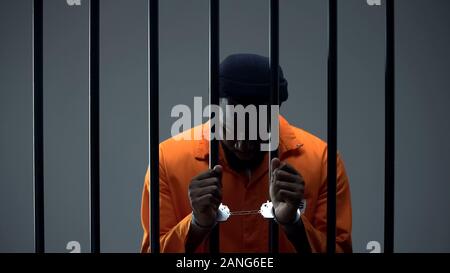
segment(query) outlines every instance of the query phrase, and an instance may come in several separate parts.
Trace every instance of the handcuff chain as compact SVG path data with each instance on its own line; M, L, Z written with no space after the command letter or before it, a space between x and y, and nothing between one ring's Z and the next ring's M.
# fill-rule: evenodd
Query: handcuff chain
M247 211L243 210L245 211L232 211L230 212L230 216L234 216L251 215L260 214L261 210L245 210Z

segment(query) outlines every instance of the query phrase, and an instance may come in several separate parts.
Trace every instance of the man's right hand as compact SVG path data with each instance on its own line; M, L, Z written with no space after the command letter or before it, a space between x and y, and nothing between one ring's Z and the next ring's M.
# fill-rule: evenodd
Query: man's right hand
M222 175L222 166L217 165L212 169L210 169L198 175L191 180L188 193L191 205L196 222L196 223L202 227L212 227L216 222L216 218L222 199L222 185L221 181Z

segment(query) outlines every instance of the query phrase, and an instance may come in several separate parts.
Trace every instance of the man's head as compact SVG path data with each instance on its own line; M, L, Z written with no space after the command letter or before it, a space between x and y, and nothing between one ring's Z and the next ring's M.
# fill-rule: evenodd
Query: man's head
M231 131L233 136L231 139L224 134L224 139L222 143L229 158L231 157L241 165L245 165L252 166L262 159L264 153L261 151L260 144L264 142L260 134L260 114L266 115L260 111L260 106L267 106L267 116L265 120L270 121L270 94L271 90L270 77L270 65L269 58L254 54L235 54L227 57L220 65L220 94L222 111L226 114L227 106L237 107L241 105L248 111L256 109L257 117L253 116L247 112L244 116L225 116L224 132ZM279 67L279 98L280 104L288 99L287 86L287 82L283 75L281 67ZM238 127L239 121L242 122L241 119L245 119L245 127ZM256 138L251 136L252 129L256 128ZM271 125L265 124L266 128Z

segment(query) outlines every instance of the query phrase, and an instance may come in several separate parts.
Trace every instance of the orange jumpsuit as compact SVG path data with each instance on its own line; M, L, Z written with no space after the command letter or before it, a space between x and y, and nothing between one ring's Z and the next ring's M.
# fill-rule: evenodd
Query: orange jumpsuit
M190 224L192 211L188 195L188 186L193 177L208 169L209 141L205 138L198 140L177 140L170 138L160 144L159 150L160 194L160 238L161 252L185 252L185 244ZM320 139L300 129L290 125L281 115L279 121L280 135L279 154L280 160L290 163L304 178L305 186L306 211L301 217L312 252L326 252L327 168L327 144ZM270 199L268 192L268 170L269 164L267 155L259 167L250 173L244 174L233 171L226 162L222 149L219 144L219 164L223 166L223 196L222 203L228 206L231 211L256 210L265 202ZM244 216L231 216L227 221L220 224L220 252L268 252L268 222L260 215L246 215ZM338 155L337 164L337 195L336 248L337 252L352 252L351 233L351 206L349 184L343 162ZM141 252L147 252L149 248L149 173L147 169L142 196L141 218L144 231ZM279 252L296 252L294 248L281 228L279 234ZM208 238L198 247L197 252L208 252ZM200 125L204 136L209 133L209 123ZM193 128L182 133L193 136Z

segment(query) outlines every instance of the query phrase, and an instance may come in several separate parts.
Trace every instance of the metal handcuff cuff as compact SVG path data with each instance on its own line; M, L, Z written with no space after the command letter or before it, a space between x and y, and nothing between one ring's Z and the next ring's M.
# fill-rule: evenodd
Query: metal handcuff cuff
M269 219L276 219L274 215L273 204L269 200L261 205L260 210L235 211L231 211L225 204L220 204L217 215L216 220L218 222L223 222L227 221L230 216L244 215L248 215L261 214L264 218ZM300 204L299 208L297 210L297 214L296 218L294 222L295 224L300 218L301 214L303 214L306 208L306 201L307 200L303 199Z

